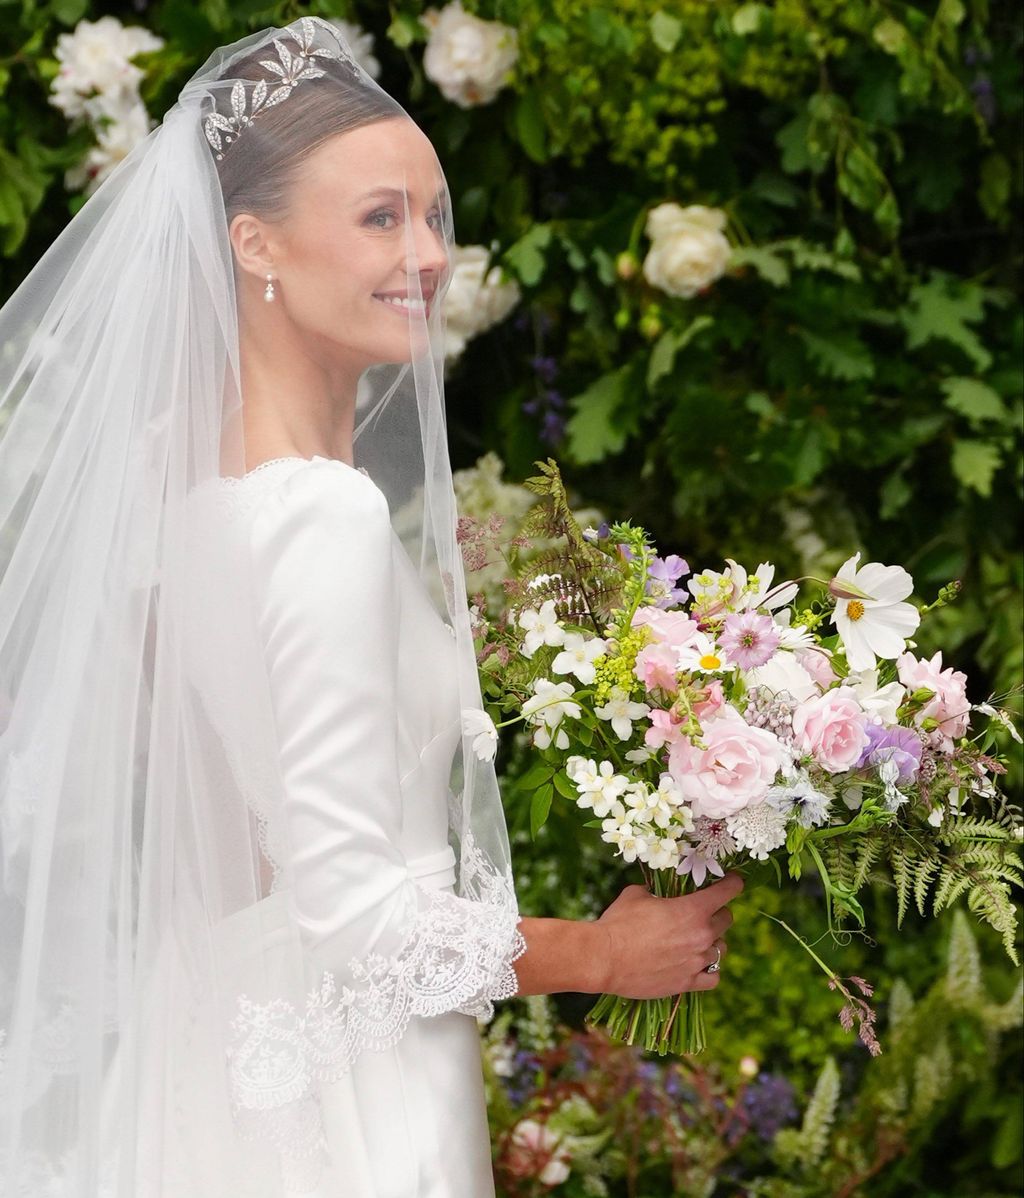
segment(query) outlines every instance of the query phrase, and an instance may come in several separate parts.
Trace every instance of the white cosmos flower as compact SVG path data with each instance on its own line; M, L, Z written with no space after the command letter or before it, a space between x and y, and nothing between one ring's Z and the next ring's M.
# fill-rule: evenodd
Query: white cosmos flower
M646 716L651 710L647 704L631 701L627 692L619 687L612 687L608 703L595 709L595 714L601 719L610 721L612 727L620 740L628 740L632 734L632 722Z
M585 685L591 685L596 679L595 660L605 655L607 648L605 641L598 637L588 639L578 633L565 633L562 652L556 655L551 667L553 672L561 675L572 673Z
M524 656L530 657L543 645L554 647L561 646L565 638L565 632L558 620L554 600L547 600L538 610L530 609L519 613L516 624L526 632L521 650Z
M462 709L462 719L463 735L473 737L472 746L474 752L481 761L492 761L495 757L498 744L498 733L491 717L481 709Z
M913 634L920 622L920 614L913 604L903 602L913 589L913 579L903 567L871 562L858 569L859 552L843 564L830 585L831 592L838 596L832 619L845 649L848 663L853 670L865 670L875 667L876 657L895 659L904 651L907 638Z
M685 671L704 673L715 673L729 668L724 655L715 645L713 638L705 633L697 633L689 643L678 649L678 668Z
M877 668L852 672L848 675L846 682L855 692L863 708L873 723L880 723L886 727L898 724L898 710L906 695L906 687L895 681L879 688Z

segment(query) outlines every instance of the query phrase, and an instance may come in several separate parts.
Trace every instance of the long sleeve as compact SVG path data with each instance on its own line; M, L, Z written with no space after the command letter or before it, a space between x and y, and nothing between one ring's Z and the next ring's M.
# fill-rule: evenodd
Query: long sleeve
M374 1028L368 1037L377 1044L399 1033L410 1014L434 1015L450 1009L488 1015L492 999L511 996L518 989L511 961L523 949L513 906L477 901L417 884L401 851L402 797L399 763L398 631L402 614L395 560L396 547L385 497L367 477L341 464L323 460L300 468L263 499L251 529L251 558L281 763L288 851L287 873L305 948L326 972L329 995L339 986L348 1010L360 1010Z

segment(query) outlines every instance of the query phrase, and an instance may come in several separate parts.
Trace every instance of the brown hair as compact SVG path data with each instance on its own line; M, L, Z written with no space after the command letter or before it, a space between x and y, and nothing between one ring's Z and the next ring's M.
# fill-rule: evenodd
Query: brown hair
M406 116L399 104L342 60L316 59L316 67L324 71L324 77L299 81L284 101L263 109L225 148L222 158L216 162L228 223L241 211L269 220L281 219L286 214L289 189L306 155L332 137L377 121ZM261 66L260 58L267 58L266 46L232 65L224 80L265 81L272 90L281 80ZM231 116L230 88L216 89L216 111ZM247 105L252 91L247 87Z

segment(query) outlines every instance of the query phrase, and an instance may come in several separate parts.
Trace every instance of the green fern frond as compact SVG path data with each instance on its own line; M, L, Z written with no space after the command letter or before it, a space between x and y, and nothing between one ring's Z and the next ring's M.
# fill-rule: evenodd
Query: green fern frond
M853 874L853 891L859 890L868 881L871 870L882 853L883 845L880 839L868 836L862 839Z
M914 876L913 888L914 898L919 912L923 917L926 913L926 907L930 886L935 876L941 869L939 860L934 857L928 856L920 859L913 870Z

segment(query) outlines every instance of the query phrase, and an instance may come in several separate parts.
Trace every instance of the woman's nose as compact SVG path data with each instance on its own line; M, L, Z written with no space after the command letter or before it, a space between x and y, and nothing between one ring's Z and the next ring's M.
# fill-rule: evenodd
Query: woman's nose
M412 260L409 264L409 273L418 273L422 278L440 275L448 266L448 253L443 237L439 231L424 223L417 226L414 236L414 243L409 247Z

